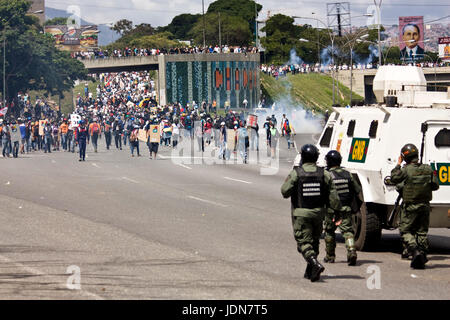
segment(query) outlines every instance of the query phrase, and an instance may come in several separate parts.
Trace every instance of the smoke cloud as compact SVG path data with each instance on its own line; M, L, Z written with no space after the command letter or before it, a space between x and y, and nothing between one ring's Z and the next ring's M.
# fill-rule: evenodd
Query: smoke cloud
M266 117L274 115L277 120L277 128L280 129L283 114L285 114L291 125L294 129L295 133L300 134L314 134L322 132L322 127L320 120L324 117L321 115L314 115L302 104L294 100L291 93L291 87L290 82L284 80L284 78L279 78L280 83L284 88L286 95L275 100L271 108L267 108L267 115L258 117L258 123L261 129L262 128L266 119ZM284 66L299 65L304 63L302 59L297 54L295 49L290 49L290 59Z

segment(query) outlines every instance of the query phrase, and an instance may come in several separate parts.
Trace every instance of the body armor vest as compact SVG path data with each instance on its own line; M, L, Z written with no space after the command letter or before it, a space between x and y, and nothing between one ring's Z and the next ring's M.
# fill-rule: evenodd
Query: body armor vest
M353 195L350 189L351 181L351 177L350 173L344 170L340 170L340 172L334 170L329 172L332 176L335 185L337 190L338 195L343 206L351 206L351 203L353 199Z
M428 202L432 200L432 191L431 187L432 177L432 169L427 165L417 165L413 164L406 167L407 178L406 178L403 190L403 198L405 203L419 203Z
M298 182L297 195L297 202L298 208L305 208L309 209L318 208L324 207L326 203L325 191L324 170L323 168L318 167L316 172L305 172L302 167L297 167L296 171L299 178Z

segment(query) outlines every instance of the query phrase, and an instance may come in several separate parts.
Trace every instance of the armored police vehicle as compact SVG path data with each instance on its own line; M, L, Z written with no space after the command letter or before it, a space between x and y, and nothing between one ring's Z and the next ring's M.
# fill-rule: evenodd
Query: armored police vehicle
M390 183L390 172L396 166L401 148L409 142L420 148L420 162L431 165L439 179L440 189L434 192L431 204L430 227L443 228L450 228L450 92L428 92L423 70L417 67L407 66L381 66L374 80L374 93L379 104L348 108L334 108L325 126L317 145L320 151L319 164L325 166L325 155L331 150L338 150L342 156L342 166L349 170L361 185L363 203L359 211L354 216L355 242L358 250L367 250L380 240L382 229L395 229L398 225L398 218L400 198L395 186Z

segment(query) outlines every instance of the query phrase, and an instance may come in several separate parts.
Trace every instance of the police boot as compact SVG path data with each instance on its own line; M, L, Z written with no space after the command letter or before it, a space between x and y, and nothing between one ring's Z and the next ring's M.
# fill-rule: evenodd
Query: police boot
M345 243L346 243L347 251L347 261L349 266L355 266L356 264L357 256L356 249L354 244L354 240L353 236L346 238Z
M356 250L349 250L347 256L347 261L349 266L355 266L356 264L357 259L357 255Z
M309 263L307 263L307 266L305 271L304 278L308 279L312 279L311 278L312 265Z
M311 282L315 282L319 280L320 279L320 275L325 269L317 260L316 256L313 256L308 258L308 262L312 265L311 274L311 279L310 277Z
M326 234L324 240L325 240L326 254L326 255L323 260L326 263L334 263L335 261L335 249L336 245L334 237L331 236Z
M419 250L415 249L414 250L412 254L413 257L411 263L411 268L416 269L424 269L425 267L425 258L421 252Z
M410 255L409 251L407 251L409 250L405 248L405 250L404 248L401 254L401 259L405 260L409 259Z

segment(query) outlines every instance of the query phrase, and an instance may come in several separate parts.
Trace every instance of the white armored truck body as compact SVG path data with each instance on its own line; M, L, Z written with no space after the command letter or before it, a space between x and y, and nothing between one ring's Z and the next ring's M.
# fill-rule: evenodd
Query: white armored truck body
M331 150L338 150L342 156L342 166L349 170L362 186L362 195L364 202L359 212L355 215L354 222L356 246L361 250L368 249L380 239L382 229L394 229L397 225L394 219L390 219L398 197L395 187L389 183L390 172L396 165L402 147L408 143L413 143L419 148L422 162L431 165L439 179L440 189L434 192L431 204L430 227L450 228L450 92L426 92L426 82L422 69L416 67L384 66L379 69L374 80L374 92L380 104L375 105L347 108L334 108L317 144L320 152L319 165L326 166L325 155Z

